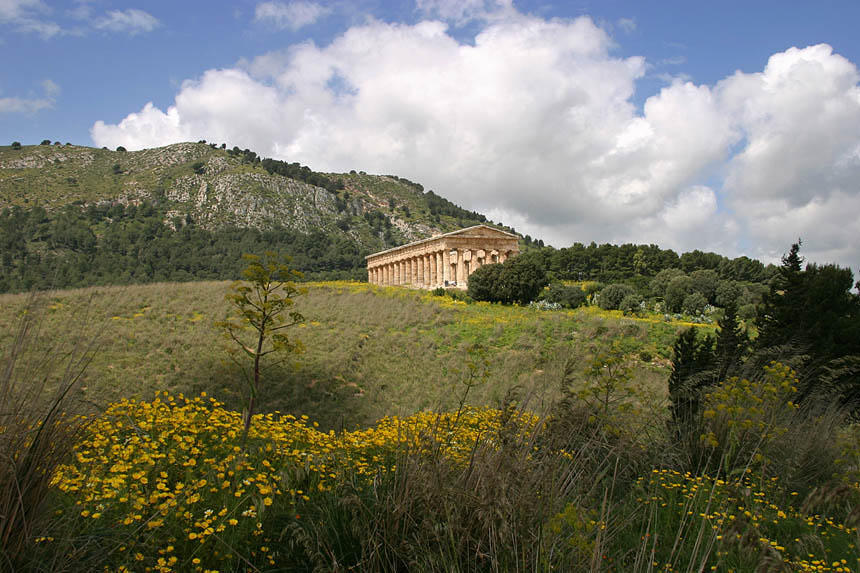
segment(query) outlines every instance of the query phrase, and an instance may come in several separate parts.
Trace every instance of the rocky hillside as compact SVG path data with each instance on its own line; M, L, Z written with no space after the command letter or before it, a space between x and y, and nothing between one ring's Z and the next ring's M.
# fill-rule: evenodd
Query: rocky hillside
M252 151L200 142L177 144L134 152L45 143L33 146L0 146L0 292L45 288L176 280L235 278L239 275L242 253L273 249L292 255L295 265L313 278L363 278L365 254L486 221L484 216L461 208L418 184L396 176L319 173L299 164L260 158Z
M159 148L128 152L69 145L44 145L0 148L0 209L16 205L24 207L42 206L49 212L71 204L85 206L104 203L128 205L151 202L163 208L166 221L191 220L204 229L213 230L225 227L266 229L281 227L303 233L322 230L328 233L345 235L364 249L372 250L418 239L485 220L483 216L460 209L417 185L393 176L367 175L363 173L337 174L319 174L333 183L330 189L268 171L254 153L237 149L229 150L203 143L180 143ZM314 173L304 167L303 173Z

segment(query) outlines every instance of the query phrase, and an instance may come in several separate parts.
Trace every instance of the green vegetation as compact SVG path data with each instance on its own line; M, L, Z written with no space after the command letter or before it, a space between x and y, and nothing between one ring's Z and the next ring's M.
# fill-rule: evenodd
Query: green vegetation
M245 281L234 283L225 298L233 307L233 315L222 321L216 323L239 348L239 352L252 360L252 368L246 377L248 384L247 405L243 413L244 427L242 440L245 444L255 411L261 383L264 357L277 352L301 352L301 343L289 339L283 330L303 323L304 319L300 313L291 309L295 297L304 292L295 286L294 280L301 277L301 273L290 269L286 262L276 253L269 251L262 257L250 254L243 255L249 264L242 273ZM237 364L244 370L244 364L234 357Z
M474 389L469 397L479 404L497 404L511 387L519 386L548 404L558 393L566 362L585 363L603 341L619 340L627 354L636 358L635 377L654 392L664 396L666 368L674 335L686 323L668 322L656 317L624 317L619 311L605 312L593 307L547 312L534 308L463 302L405 289L375 287L362 282L310 283L297 308L307 319L293 334L306 348L299 361L273 365L259 398L266 410L310 415L325 428L364 426L385 415L431 408L445 410L457 406L454 396L462 378L468 348L477 344L486 349L491 383ZM225 352L231 345L213 324L226 318L229 307L223 297L229 292L230 282L197 282L118 287L101 287L44 293L44 330L61 339L75 334L79 322L85 317L99 325L99 350L81 379L82 394L88 402L103 404L125 398L149 398L157 389L194 396L205 390L234 409L242 410L242 373ZM7 343L15 321L25 307L27 295L0 295L0 348Z
M692 453L667 430L665 401L644 385L623 336L582 361L568 355L561 373L561 399L543 405L531 391L510 389L492 408L469 406L481 388L496 383L489 370L494 357L473 345L464 353L451 410L389 416L366 428L319 431L311 417L274 413L256 416L244 448L242 416L205 394L193 398L161 393L145 401L119 400L94 417L76 440L59 442L70 455L52 466L52 485L37 512L39 527L13 536L2 547L6 563L23 570L50 568L179 571L254 569L468 570L473 571L522 570L642 571L681 570L748 571L767 567L804 571L848 571L858 562L855 509L860 501L860 438L837 411L809 418L790 402L798 384L794 371L775 362L754 379L732 379L704 397L703 435L694 447L707 454L691 465ZM346 284L318 288L387 296L387 306L408 306L411 297L362 285ZM523 309L476 303L450 306L492 315ZM540 316L570 314L531 310Z
M530 257L525 255L507 260L501 264L493 264L485 265L477 269L469 276L468 295L473 299L478 301L497 302L505 304L527 304L533 301L540 295L547 283L546 275L542 267Z

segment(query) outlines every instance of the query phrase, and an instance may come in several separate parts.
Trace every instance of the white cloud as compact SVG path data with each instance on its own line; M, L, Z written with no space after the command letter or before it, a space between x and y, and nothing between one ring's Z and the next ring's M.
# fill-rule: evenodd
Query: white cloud
M623 31L628 34L632 33L636 30L637 26L635 19L631 18L620 18L617 22L618 27Z
M45 109L49 109L54 107L56 99L60 92L60 88L56 83L49 79L45 79L41 84L43 92L41 96L32 95L28 97L4 97L0 98L0 113L9 113L31 115Z
M97 29L113 32L123 32L134 35L153 31L160 24L158 19L146 12L142 10L132 8L125 10L113 10L108 12L103 16L97 19L93 22L93 26Z
M257 5L255 11L255 21L269 24L279 29L288 29L295 31L303 27L310 25L331 12L331 10L317 3L300 0L296 0L288 3L274 1L264 2Z
M732 75L711 87L675 79L638 109L631 103L637 80L646 73L645 60L615 56L612 38L588 18L550 20L517 14L486 20L472 45L457 42L441 21L426 21L410 26L373 21L351 28L325 47L305 42L243 64L241 69L209 70L198 80L185 82L166 113L150 105L113 126L98 121L91 130L95 144L134 149L184 140L222 141L326 171L362 170L403 175L471 209L477 209L560 247L579 240L653 242L681 250L700 248L738 255L744 242L751 240L759 257L783 252L798 235L804 236L806 254L856 265L860 258L857 223L844 213L858 213L860 190L855 183L860 172L860 102L857 67L825 45L775 54L761 73ZM457 5L439 1L423 3L438 14ZM447 11L449 21L468 16Z
M44 18L51 10L40 0L0 0L0 25L8 25L14 28L19 33L34 33L48 39L61 33L62 29L59 25Z
M492 0L416 0L416 9L425 17L435 18L460 25L478 19L487 19L489 15L510 6L510 2L499 2Z

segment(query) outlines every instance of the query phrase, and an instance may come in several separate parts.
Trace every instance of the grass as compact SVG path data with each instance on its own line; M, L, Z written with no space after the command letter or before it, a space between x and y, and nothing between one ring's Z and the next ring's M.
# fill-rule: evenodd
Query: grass
M310 321L299 332L309 350L296 366L284 365L270 375L269 409L279 401L288 407L255 417L247 444L243 443L241 413L186 381L196 374L198 386L238 403L232 370L213 361L218 339L211 323L225 312L226 282L54 292L37 309L23 296L1 296L5 333L15 321L40 325L40 337L6 336L0 348L25 349L36 361L10 361L19 381L40 380L39 386L13 385L29 403L53 386L62 397L77 379L87 385L74 395L102 408L88 418L59 417L60 408L18 408L23 424L6 417L1 435L8 460L34 459L2 475L7 484L31 475L38 496L22 503L21 487L3 487L8 504L31 510L3 548L13 570L222 571L328 570L407 571L852 571L860 567L860 434L836 411L812 419L791 404L797 381L791 369L774 363L753 380L729 380L703 398L702 417L689 440L680 440L666 427L665 370L641 358L665 336L648 320L632 320L587 309L565 312L458 302L420 292L343 282L314 284L296 303ZM82 361L71 359L61 376L37 374L58 355L74 357L88 336L80 324L98 325L101 345L81 377ZM27 438L41 428L56 432L49 441ZM23 466L45 468L35 473L20 472Z
M636 377L659 394L667 371L661 354L677 327L589 311L545 311L480 303L469 305L417 291L375 287L361 283L310 283L308 295L297 298L297 309L308 319L304 326L291 332L303 342L308 351L267 371L262 400L272 410L311 415L327 428L354 427L393 413L407 415L423 409L448 409L455 405L465 379L470 346L485 348L488 378L496 382L475 388L470 397L478 404L498 404L515 385L534 397L539 409L558 397L565 369L572 362L580 373L604 341L618 340L626 353L636 357ZM83 394L94 404L105 404L125 397L148 398L157 390L196 395L205 390L236 409L242 407L238 374L227 359L227 344L213 322L223 319L229 307L224 299L229 282L199 282L57 291L46 294L45 329L66 337L83 314L87 313L102 332L100 349L81 380ZM0 295L0 344L27 302L25 295Z

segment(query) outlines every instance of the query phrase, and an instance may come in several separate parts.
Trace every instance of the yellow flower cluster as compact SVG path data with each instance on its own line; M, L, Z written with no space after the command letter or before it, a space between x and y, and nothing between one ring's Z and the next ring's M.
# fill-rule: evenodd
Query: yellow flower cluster
M721 448L728 464L741 459L745 464L747 459L752 458L757 461L766 461L769 445L776 439L785 434L797 407L790 399L797 391L797 374L788 367L779 363L773 363L764 368L765 374L762 380L753 380L731 378L706 395L704 412L705 430L700 439L703 443L714 448Z
M276 510L292 519L301 519L300 508L315 495L324 495L347 476L353 485L370 484L375 476L392 470L398 454L405 446L414 451L434 451L454 460L466 460L473 447L496 436L502 414L496 409L466 409L458 414L420 413L406 418L386 417L373 427L349 432L321 432L306 417L272 414L255 416L246 446L241 445L242 414L225 409L222 404L204 395L193 399L162 394L149 402L124 400L110 406L105 413L89 425L89 435L75 447L75 462L59 468L53 485L69 495L77 515L92 525L124 530L124 541L117 550L115 567L127 565L136 570L143 566L153 571L229 569L237 564L236 543L243 547L246 558L274 565L279 555L270 549L271 533L263 530L264 513ZM521 415L523 432L536 423L536 417Z
M743 562L751 557L756 560L762 555L775 556L793 571L851 571L860 564L856 542L857 530L820 515L807 515L787 503L780 503L783 498L796 499L796 493L782 491L777 478L755 480L750 472L734 482L665 469L654 469L651 474L638 480L641 496L637 501L644 506L652 506L650 514L653 523L662 523L664 530L676 529L680 542L687 538L715 547L710 561L713 569L742 570L756 567L756 562ZM674 561L676 556L667 551L662 555L664 563Z

